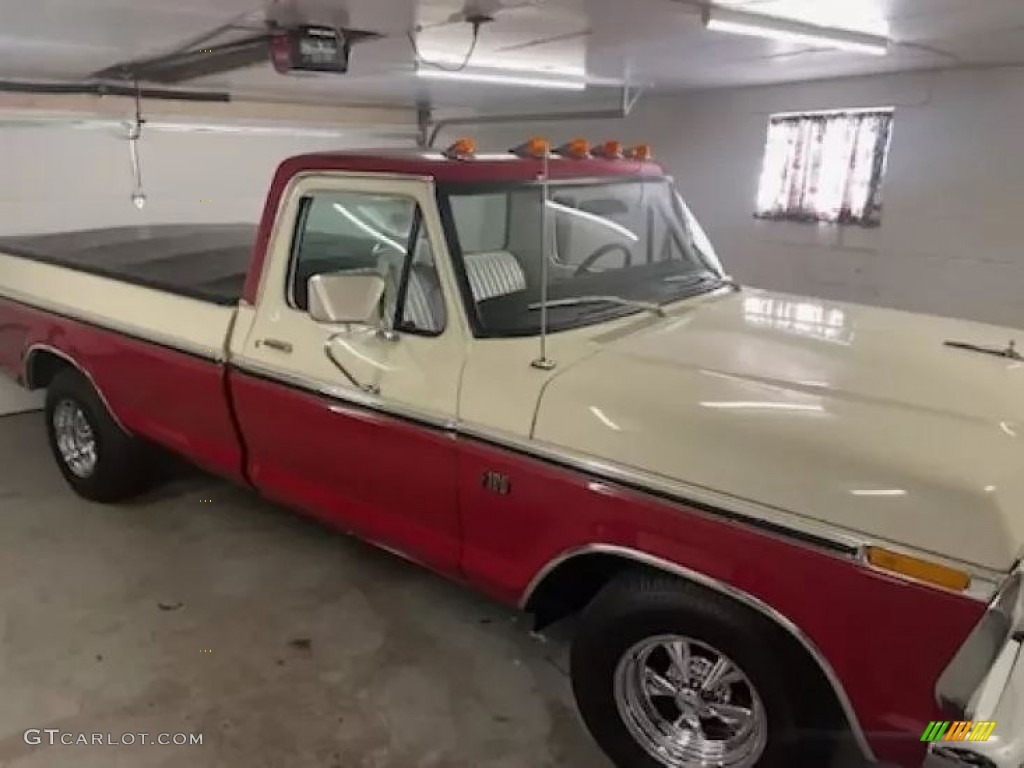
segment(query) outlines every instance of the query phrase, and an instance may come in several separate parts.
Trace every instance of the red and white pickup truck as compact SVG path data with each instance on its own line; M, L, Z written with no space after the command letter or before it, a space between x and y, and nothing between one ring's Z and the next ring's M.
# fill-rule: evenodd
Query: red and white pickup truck
M572 683L584 721L614 763L625 768L825 766L824 751L845 740L872 762L1017 768L1024 764L1024 453L1024 364L1007 329L740 288L727 277L710 243L660 167L641 156L582 152L578 141L560 156L536 140L505 156L474 155L465 142L454 153L327 153L287 159L276 173L260 226L158 226L0 239L0 365L29 389L47 388L46 423L56 460L72 488L87 499L115 502L145 488L149 446L161 446L229 479L536 614L541 625L581 611L572 652Z

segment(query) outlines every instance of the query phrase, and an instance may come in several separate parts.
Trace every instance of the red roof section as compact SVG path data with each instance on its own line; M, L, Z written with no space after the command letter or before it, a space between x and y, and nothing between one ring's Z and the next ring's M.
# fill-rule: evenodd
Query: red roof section
M520 158L510 153L501 155L483 154L468 160L452 160L437 152L406 152L396 151L391 153L347 152L307 154L290 158L280 165L278 173L289 177L299 172L336 170L430 177L441 183L464 182L503 182L532 181L542 172L542 160L531 158ZM550 179L662 175L662 169L655 163L595 158L579 159L552 157L549 162Z

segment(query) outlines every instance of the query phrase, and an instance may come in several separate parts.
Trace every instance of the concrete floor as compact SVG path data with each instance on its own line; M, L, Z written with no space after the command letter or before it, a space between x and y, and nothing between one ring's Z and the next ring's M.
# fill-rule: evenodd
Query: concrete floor
M39 413L0 419L0 766L15 768L202 766L392 768L609 768L580 723L570 697L563 642L531 639L527 619L410 564L261 501L254 494L191 471L131 506L96 506L71 495L50 458ZM203 733L202 746L32 746L22 739L26 728L57 728L66 733Z

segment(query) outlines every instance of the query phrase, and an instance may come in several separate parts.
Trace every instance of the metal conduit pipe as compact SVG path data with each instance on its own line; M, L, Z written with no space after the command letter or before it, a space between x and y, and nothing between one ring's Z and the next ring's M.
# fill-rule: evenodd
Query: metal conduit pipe
M41 82L29 82L0 80L0 92L53 95L80 95L136 97L151 99L201 102L229 102L233 99L228 92L193 91L143 87L138 92L133 84L81 83Z
M442 119L435 122L426 141L425 148L432 148L442 130L457 125L487 125L522 122L558 122L575 120L620 119L628 117L642 93L642 88L634 88L624 85L621 90L620 104L615 107L592 110L534 113L516 113L457 117Z

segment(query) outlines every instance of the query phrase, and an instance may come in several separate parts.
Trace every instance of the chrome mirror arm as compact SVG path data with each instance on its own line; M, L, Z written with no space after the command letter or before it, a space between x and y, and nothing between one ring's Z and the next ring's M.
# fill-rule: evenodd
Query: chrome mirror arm
M376 384L364 384L358 381L345 367L336 357L333 352L333 344L336 339L342 336L346 332L337 332L328 337L325 343L324 348L325 355L330 361L354 387L363 392L373 395L380 395L380 387Z

